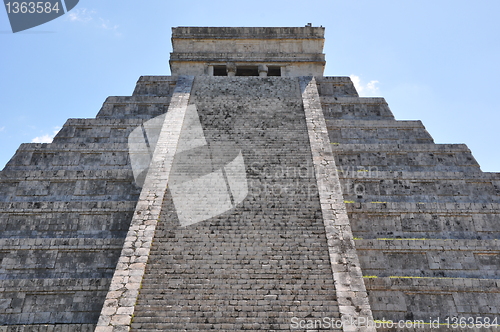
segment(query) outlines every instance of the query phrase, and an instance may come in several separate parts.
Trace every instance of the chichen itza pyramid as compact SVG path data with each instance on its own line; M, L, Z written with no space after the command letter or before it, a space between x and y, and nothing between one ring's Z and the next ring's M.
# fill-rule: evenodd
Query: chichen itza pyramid
M108 97L94 119L69 119L50 144L22 144L0 175L0 331L99 331L376 331L489 331L498 330L483 324L500 324L500 173L484 173L465 144L436 144L420 121L396 121L384 98L360 98L349 77L324 77L324 28L308 26L284 28L231 28L177 27L172 30L171 76L140 76L132 96ZM383 324L388 322L424 321L420 327ZM451 323L477 323L452 329Z

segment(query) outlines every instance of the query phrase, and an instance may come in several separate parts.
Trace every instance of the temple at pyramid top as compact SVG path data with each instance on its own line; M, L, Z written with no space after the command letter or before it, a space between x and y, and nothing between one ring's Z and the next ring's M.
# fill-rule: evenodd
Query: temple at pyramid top
M305 26L307 27L180 27L172 28L172 41L173 49L170 60L171 75L242 76L323 76L325 57L323 50L325 29L321 27Z

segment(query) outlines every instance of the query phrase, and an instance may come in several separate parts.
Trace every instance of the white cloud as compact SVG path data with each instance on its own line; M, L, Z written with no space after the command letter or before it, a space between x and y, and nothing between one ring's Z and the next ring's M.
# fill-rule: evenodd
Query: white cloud
M54 136L53 135L45 134L46 135L36 137L32 139L32 143L51 143L53 139Z
M1 127L0 128L0 132L3 132L5 130L5 126Z
M101 22L100 27L107 30L117 30L119 26L111 24L109 20L106 20L102 18L99 18Z
M365 84L358 75L350 75L350 77L357 91L360 96L367 97L380 96L379 87L376 85L380 82L376 80L371 80L371 81Z
M94 10L89 10L84 8L73 10L68 13L68 19L72 22L76 22L87 23L92 22L91 26L101 29L112 31L118 36L121 36L121 33L118 32L119 25L113 24L110 20L99 17L98 13Z
M92 10L88 10L85 8L81 8L83 9L76 9L71 11L68 15L68 17L70 21L79 22L83 22L85 23L90 21L94 19L93 18L92 15L96 13L96 12Z
M52 143L53 139L57 133L58 133L61 128L59 127L54 127L54 130L52 134L47 134L33 138L31 142L32 143Z

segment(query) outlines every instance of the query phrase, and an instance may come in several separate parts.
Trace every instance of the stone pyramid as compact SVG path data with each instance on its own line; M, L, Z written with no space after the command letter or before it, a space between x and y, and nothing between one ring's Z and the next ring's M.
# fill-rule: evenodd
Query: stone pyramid
M474 321L476 330L497 331L500 317L500 174L483 172L465 144L436 144L420 121L396 121L384 99L359 97L349 77L324 77L324 28L307 26L300 28L225 28L175 27L172 33L171 76L142 76L131 97L108 97L95 119L69 119L51 144L22 144L0 175L0 331L301 331L331 330L338 331L449 331L453 324Z

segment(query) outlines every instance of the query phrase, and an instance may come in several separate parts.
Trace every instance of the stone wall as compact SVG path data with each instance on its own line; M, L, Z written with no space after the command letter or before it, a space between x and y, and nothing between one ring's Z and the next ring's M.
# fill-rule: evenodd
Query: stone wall
M203 133L212 154L206 158L212 162L230 150L216 150L229 142L242 152L249 194L228 211L204 221L181 228L171 184L166 192L159 181L164 196L147 196L158 204L153 207L146 198L136 206L141 190L134 181L127 141L131 131L183 101L174 91L185 91L177 77L141 76L131 97L108 97L95 119L69 119L51 144L22 144L0 176L0 331L93 331L100 313L118 312L130 322L133 315L126 310L135 311L131 330L146 329L289 330L292 317L311 319L322 317L340 318L349 298L335 287L339 282L367 292L374 319L415 320L479 317L493 318L500 316L500 249L500 174L482 172L467 146L460 144L436 144L420 121L396 121L384 98L360 98L347 77L317 77L317 92L308 94L314 110L324 109L326 134L315 123L308 130L301 87L297 78L275 77L196 77L188 103L196 107ZM327 243L339 235L323 224L331 209L322 204L315 166L329 164L323 156L331 154L338 174L351 233L347 232L342 243L354 243L365 285L335 273L335 253L341 247ZM118 270L131 266L131 252L139 255L141 274L135 278L116 278L135 289L132 302L102 308L105 298L128 292L109 289L119 256L124 259ZM158 213L156 233L128 227L138 212ZM137 242L123 243L130 232L149 236L151 241L129 251ZM179 171L192 169L188 159L200 157L186 152L174 168ZM330 150L312 144L315 139L330 143ZM182 125L182 119L165 127L167 131Z
M467 146L460 144L435 144L420 121L395 121L383 98L346 97L342 92L337 97L332 89L321 89L321 97L331 142L342 183L346 205L375 320L425 320L427 330L431 316L444 323L445 319L479 317L493 319L499 316L500 295L499 232L499 174L482 172ZM445 325L431 330L448 330Z
M130 165L127 141L127 135L144 121L165 112L170 101L171 87L176 81L159 79L152 84L146 77L140 79L135 95L131 97L111 97L107 99L96 119L69 119L51 144L22 144L0 175L0 293L0 331L90 331L94 329L123 245L140 191L135 183ZM151 92L158 95L151 98Z

